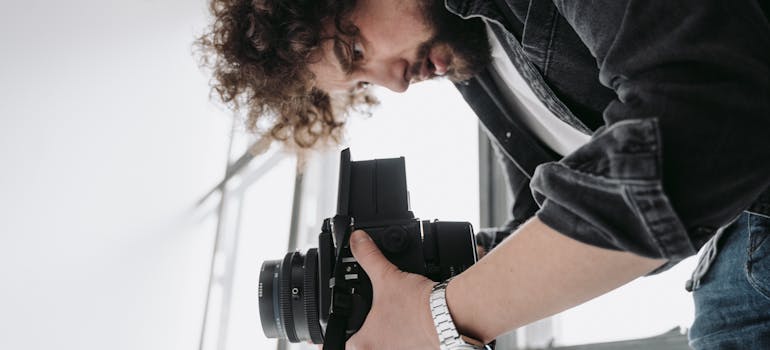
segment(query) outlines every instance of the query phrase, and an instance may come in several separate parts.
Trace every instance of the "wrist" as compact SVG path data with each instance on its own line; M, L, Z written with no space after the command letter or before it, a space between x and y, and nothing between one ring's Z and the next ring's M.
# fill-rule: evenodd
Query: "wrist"
M434 285L431 291L429 304L439 344L440 350L458 350L487 349L482 342L467 335L459 331L453 320L447 301L446 288L451 279L444 282Z
M427 348L434 349L438 349L440 345L437 330L435 327L432 314L429 307L424 309L422 326L422 332L425 336L425 338L429 345ZM430 305L430 297L434 286L439 284L435 282L431 281L425 284L422 291L423 301L423 305Z
M448 308L457 329L460 334L480 341L485 344L492 342L495 337L486 336L481 330L477 330L474 326L480 324L481 320L476 318L483 317L483 311L472 309L478 306L473 304L476 299L466 295L462 288L464 281L464 276L461 274L450 280L446 288L446 298Z

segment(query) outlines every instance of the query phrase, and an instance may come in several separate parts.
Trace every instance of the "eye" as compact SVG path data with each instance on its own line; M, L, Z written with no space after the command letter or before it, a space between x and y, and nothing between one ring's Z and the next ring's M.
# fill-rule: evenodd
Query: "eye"
M353 43L352 48L353 57L353 61L356 62L363 60L364 56L364 52L363 45L359 42L357 41Z
M369 82L363 81L359 81L351 90L352 93L358 93L363 92L368 89L371 85Z

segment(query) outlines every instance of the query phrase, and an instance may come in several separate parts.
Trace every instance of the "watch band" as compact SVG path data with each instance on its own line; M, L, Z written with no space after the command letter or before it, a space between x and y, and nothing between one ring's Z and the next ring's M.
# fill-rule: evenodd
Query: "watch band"
M487 347L480 342L460 335L457 330L450 313L446 301L446 290L449 280L435 285L432 289L429 300L431 312L438 336L441 350L474 350L487 349ZM467 340L481 345L475 345L465 341Z

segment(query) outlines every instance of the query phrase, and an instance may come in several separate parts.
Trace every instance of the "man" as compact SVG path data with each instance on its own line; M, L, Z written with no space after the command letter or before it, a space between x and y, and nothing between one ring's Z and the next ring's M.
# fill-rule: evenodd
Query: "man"
M502 333L579 304L645 274L665 269L706 246L708 250L689 287L695 291L696 319L689 336L695 349L764 348L770 336L770 230L770 43L767 0L592 1L454 0L364 0L353 1L213 0L214 27L199 43L214 56L215 88L224 101L249 110L249 124L260 133L304 147L334 139L348 112L374 103L365 88L372 84L403 92L412 83L442 75L452 79L482 121L501 154L514 196L513 221L507 227L516 231L470 269L439 287L423 277L400 272L388 262L364 232L355 232L351 239L352 252L371 278L375 290L372 308L363 327L347 342L347 349L466 348L489 342ZM448 322L437 310L448 310L453 322Z

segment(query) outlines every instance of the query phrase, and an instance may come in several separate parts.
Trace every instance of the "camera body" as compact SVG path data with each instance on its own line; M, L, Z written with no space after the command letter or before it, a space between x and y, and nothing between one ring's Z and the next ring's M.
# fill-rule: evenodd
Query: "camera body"
M264 262L260 274L259 297L260 315L264 332L269 338L285 338L292 342L310 341L317 344L324 343L324 350L344 348L344 342L361 327L371 307L373 293L371 282L350 251L349 240L351 232L361 229L368 233L387 259L401 270L422 275L438 282L460 273L477 261L473 228L468 222L449 222L418 220L410 210L406 182L404 158L382 159L352 162L347 148L341 155L337 210L336 216L324 220L319 237L318 249L310 249L304 256L298 252L288 253L284 259Z

